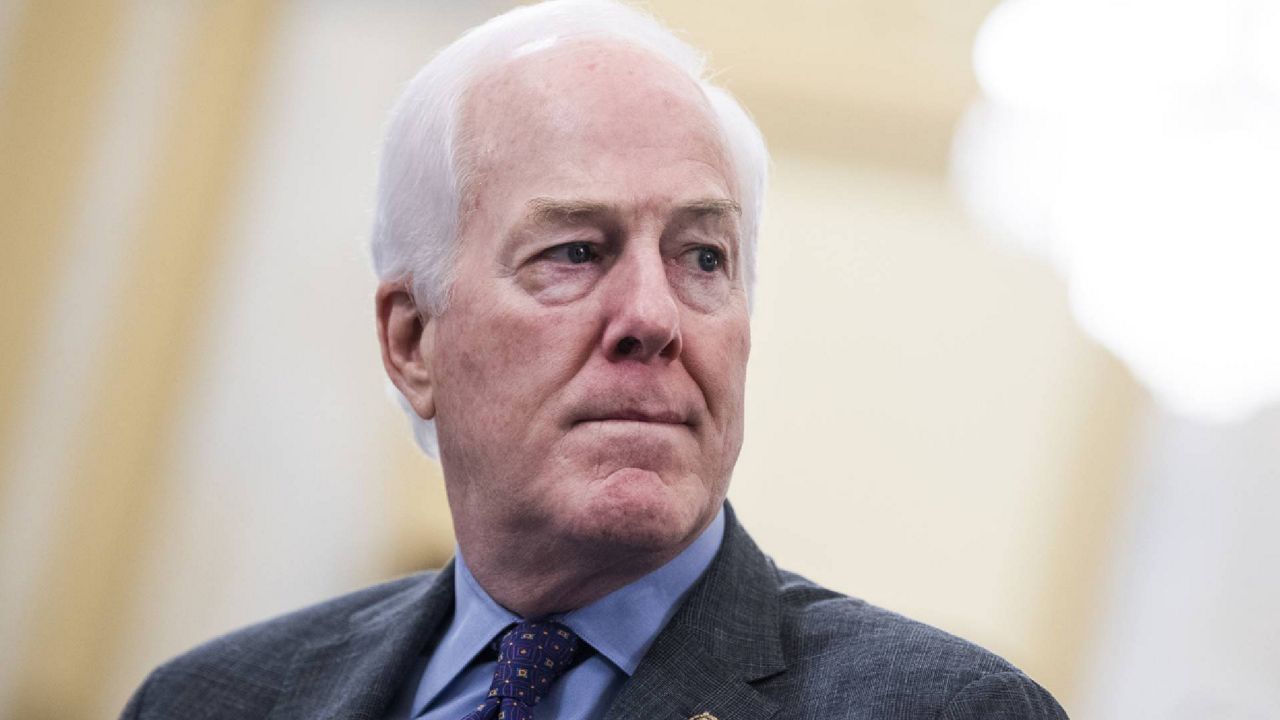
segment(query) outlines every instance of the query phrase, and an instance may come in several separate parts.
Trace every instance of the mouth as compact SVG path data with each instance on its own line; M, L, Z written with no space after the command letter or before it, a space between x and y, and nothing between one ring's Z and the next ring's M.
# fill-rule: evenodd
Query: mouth
M600 413L592 413L574 420L574 426L590 423L645 423L659 425L688 426L692 424L681 414L671 411L654 411L629 408L625 409L616 409Z

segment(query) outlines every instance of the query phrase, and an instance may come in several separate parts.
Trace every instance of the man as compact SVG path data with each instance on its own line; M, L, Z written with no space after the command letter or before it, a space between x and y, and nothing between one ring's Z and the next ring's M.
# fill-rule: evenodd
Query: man
M1049 694L1006 662L957 638L823 589L772 566L723 503L741 443L752 268L766 157L759 134L729 97L701 80L698 56L645 15L613 2L554 2L513 11L464 36L424 68L394 112L384 160L374 255L381 282L375 302L385 369L411 414L421 444L440 455L459 551L446 569L375 587L214 641L156 670L124 711L133 718L425 718L433 720L612 718L1064 718Z

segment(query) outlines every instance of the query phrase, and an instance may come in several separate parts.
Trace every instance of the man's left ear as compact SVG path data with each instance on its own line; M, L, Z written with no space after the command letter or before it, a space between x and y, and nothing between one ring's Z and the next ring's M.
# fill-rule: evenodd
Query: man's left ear
M435 328L435 320L418 306L410 290L409 281L385 281L378 286L375 299L378 332L384 367L391 381L408 401L418 415L427 420L434 418L435 410L430 362Z

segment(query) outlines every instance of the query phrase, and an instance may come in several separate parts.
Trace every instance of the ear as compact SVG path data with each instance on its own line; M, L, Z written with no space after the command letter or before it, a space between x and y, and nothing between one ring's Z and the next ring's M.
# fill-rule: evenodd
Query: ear
M418 307L409 288L409 281L401 280L380 283L375 300L378 332L384 367L391 381L407 400L420 417L429 421L435 414L430 361L433 347L433 338L436 324L432 317Z

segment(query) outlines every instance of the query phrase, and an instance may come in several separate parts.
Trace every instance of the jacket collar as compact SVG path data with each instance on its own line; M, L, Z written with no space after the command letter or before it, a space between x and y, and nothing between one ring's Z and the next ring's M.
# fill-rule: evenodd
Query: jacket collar
M785 670L780 633L776 570L743 529L730 506L726 505L726 532L719 554L656 640L614 702L605 720L684 720L705 712L724 720L764 720L776 713L777 705L760 695L750 684ZM271 720L315 719L380 720L408 677L416 659L443 627L452 610L454 573L452 562L443 571L352 615L348 632L306 646L296 657L288 682L270 716Z
M740 526L731 507L727 506L727 530L720 553L659 637L611 707L606 720L690 719L704 713L726 720L764 720L777 712L776 704L760 695L750 684L784 671L785 665L781 641L776 569Z
M442 571L353 614L346 632L317 641L303 648L296 657L281 698L270 714L270 720L314 719L319 720L380 720L406 681L420 653L428 647L451 613L453 601L454 566L451 561Z

